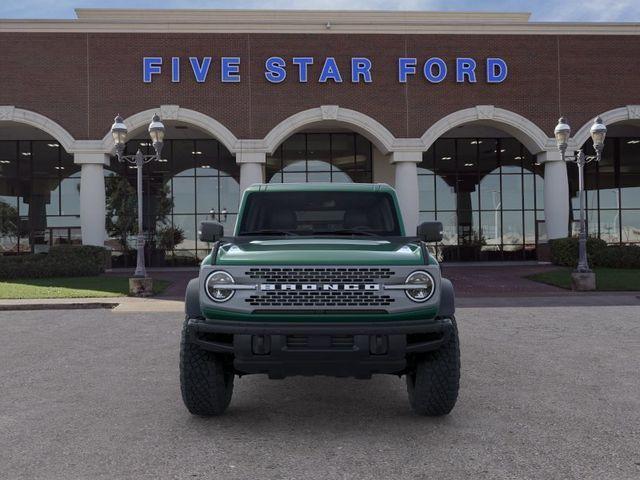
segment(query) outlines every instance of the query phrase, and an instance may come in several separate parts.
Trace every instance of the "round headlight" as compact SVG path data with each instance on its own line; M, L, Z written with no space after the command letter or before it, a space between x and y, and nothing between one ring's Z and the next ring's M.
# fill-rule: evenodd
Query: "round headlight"
M417 271L410 274L405 281L406 284L415 284L420 288L412 289L406 289L405 291L407 296L414 302L423 302L428 300L433 294L435 290L435 284L432 276L428 273L424 271Z
M227 302L233 295L235 290L220 288L220 286L228 285L236 282L231 275L224 271L215 271L208 276L205 286L207 294L214 302Z

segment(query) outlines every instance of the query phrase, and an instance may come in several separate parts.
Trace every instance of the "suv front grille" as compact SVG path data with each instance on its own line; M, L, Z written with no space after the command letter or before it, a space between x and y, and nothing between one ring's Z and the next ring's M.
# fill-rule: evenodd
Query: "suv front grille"
M354 307L360 309L365 308L388 307L396 300L382 290L346 290L342 289L324 290L319 287L328 284L336 285L355 284L360 285L379 284L395 275L394 271L390 268L382 267L336 267L332 266L322 267L256 267L248 268L244 273L248 281L254 281L260 284L272 284L276 285L289 284L297 285L310 284L318 286L317 290L303 290L299 288L294 290L259 290L245 298L245 302L253 307L278 308L286 309L291 307L302 308L326 308L330 310L339 309L348 310Z
M255 280L260 280L266 283L374 283L381 280L390 278L393 274L391 268L377 267L302 267L298 268L282 267L261 267L257 268L251 268L244 273L249 278Z

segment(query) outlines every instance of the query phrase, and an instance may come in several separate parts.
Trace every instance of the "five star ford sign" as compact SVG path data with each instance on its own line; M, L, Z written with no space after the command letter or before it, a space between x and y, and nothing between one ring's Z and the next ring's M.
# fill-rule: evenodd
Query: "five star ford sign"
M345 77L353 83L373 83L375 75L375 67L371 59L364 57L351 57L347 71L340 68L334 56L321 59L311 57L293 57L289 60L278 56L271 56L264 61L264 76L269 83L282 83L290 74L300 83L307 83L311 79L321 83L333 82L344 83ZM457 83L476 83L480 76L487 83L502 83L507 79L508 67L506 61L500 58L489 57L481 61L467 57L459 57L449 61L439 57L431 57L424 61L409 57L400 57L397 61L397 81L404 84L412 77L421 76L431 83L440 83L450 75L454 75ZM144 83L151 83L155 76L162 75L166 64L173 83L180 83L185 70L199 83L205 83L213 67L213 57L172 57L168 59L161 57L144 57L142 61ZM241 57L220 57L218 64L219 79L223 83L241 83L240 65Z

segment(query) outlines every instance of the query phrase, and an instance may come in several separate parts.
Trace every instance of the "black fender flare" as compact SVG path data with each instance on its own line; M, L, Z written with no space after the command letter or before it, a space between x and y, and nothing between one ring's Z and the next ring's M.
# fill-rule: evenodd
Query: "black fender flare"
M200 308L199 287L199 278L195 278L190 280L187 286L185 294L185 313L187 318L194 319L199 319L203 318L203 316Z
M455 313L455 294L453 286L451 281L445 278L441 278L441 289L440 302L438 312L438 317L453 317Z

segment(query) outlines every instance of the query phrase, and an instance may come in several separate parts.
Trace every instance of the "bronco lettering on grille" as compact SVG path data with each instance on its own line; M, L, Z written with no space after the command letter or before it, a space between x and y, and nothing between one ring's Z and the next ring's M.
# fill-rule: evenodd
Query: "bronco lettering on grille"
M380 284L295 284L260 284L260 291L380 291Z

